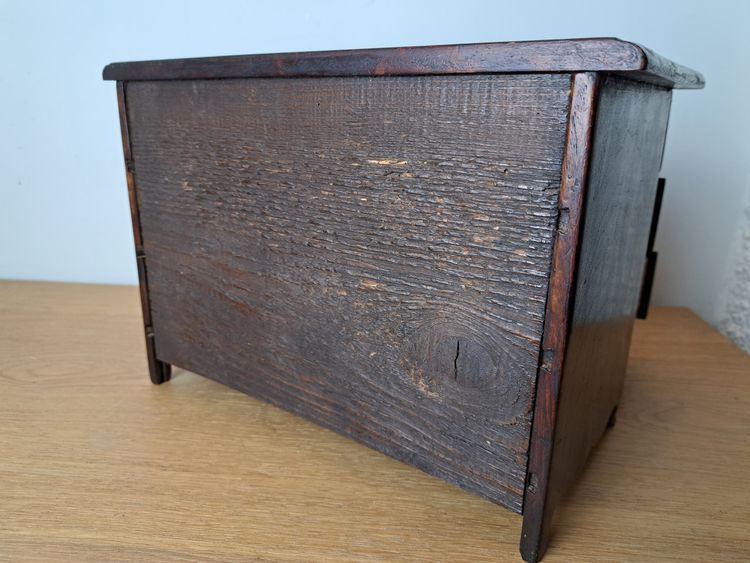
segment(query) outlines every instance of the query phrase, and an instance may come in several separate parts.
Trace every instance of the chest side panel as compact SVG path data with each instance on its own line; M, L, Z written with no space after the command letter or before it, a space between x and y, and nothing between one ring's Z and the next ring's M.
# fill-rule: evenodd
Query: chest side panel
M666 134L672 94L670 90L609 75L601 84L598 104L585 206L586 211L580 243L573 315L563 371L553 458L553 489L560 497L580 473L591 450L601 437L620 398L625 377L632 330L642 282L651 219Z
M570 79L568 75L464 76L208 80L127 83L126 97L157 357L262 398L520 512L536 373L557 208Z

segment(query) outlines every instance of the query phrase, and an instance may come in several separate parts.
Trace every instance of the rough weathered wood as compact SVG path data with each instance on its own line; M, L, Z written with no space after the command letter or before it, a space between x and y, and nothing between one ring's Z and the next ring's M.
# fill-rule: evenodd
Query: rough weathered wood
M537 491L528 488L523 511L533 509L531 517L525 518L522 546L526 560L535 561L541 556L549 538L552 513L556 504L581 471L591 451L614 416L622 390L633 323L639 296L654 199L664 143L671 98L670 90L610 76L604 79L597 99L596 116L585 199L585 215L578 253L572 311L562 373L552 387L560 397L543 395L545 371L541 368L536 404L545 403L541 410L537 407L534 423L529 478L533 481L539 421L548 428L547 418L557 413L552 435L546 434L540 443L549 467L548 477ZM543 498L543 511L539 519L539 496ZM554 323L549 329L560 330L559 323ZM548 331L548 323L545 327L545 350Z
M149 80L272 77L422 75L437 74L518 73L601 71L628 73L633 79L664 84L677 88L702 88L704 81L700 73L672 62L636 44L613 38L588 38L563 40L512 42L396 48L273 54L116 63L107 66L102 74L106 80Z
M624 76L631 79L644 81L671 88L680 89L702 89L705 85L705 80L701 73L676 63L642 46L638 45L641 52L641 69L622 72Z
M537 561L545 552L552 511L548 506L552 453L558 414L558 402L571 317L572 290L578 257L579 236L584 217L584 196L588 173L595 114L599 76L592 73L579 73L572 76L571 100L561 186L558 205L560 214L553 254L543 339L536 388L536 399L529 455L527 482L523 508L524 518L520 548L523 558L530 562Z
M121 130L121 137L126 171L126 175L137 264L147 354L150 377L153 383L160 384L170 379L171 369L169 365L157 359L154 344L154 338L151 320L148 282L140 221L140 213L137 201L133 161L130 143L130 133L126 106L127 106L124 82L117 82L117 89L118 106Z
M431 77L133 82L126 86L157 357L258 396L516 510L521 511L532 406L557 208L570 83L569 75Z

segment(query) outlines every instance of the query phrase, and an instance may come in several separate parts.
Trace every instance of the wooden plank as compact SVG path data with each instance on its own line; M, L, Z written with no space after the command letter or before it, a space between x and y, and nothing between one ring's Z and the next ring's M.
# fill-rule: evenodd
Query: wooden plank
M117 82L117 88L118 110L125 169L131 216L131 221L133 233L136 255L142 254L143 248L139 213L135 193L135 181L133 173L133 161L130 146L130 137L126 106L125 93L125 84L122 82Z
M528 523L542 536L534 539L540 551L527 550L529 559L534 560L542 551L548 535L553 508L582 470L590 453L613 418L619 402L624 379L632 328L639 297L652 213L671 100L672 91L611 76L603 81L597 101L596 117L585 202L586 212L578 254L572 314L565 352L563 371L554 389L560 394L545 401L545 408L553 408L557 401L557 415L553 435L545 434L541 444L551 465L547 487L539 487L545 503L543 523L540 528L532 518ZM537 422L535 417L531 464L534 460ZM526 501L538 502L537 495L527 494ZM540 393L544 374L542 370L539 383Z
M230 78L337 76L389 76L494 73L520 73L600 71L629 73L637 80L656 82L678 88L703 88L704 80L700 73L679 65L636 44L613 38L591 38L543 41L506 42L475 44L271 54L148 61L109 64L102 73L105 80L156 80Z
M0 430L0 559L11 561L397 561L516 562L521 518L509 511L251 397L177 368L169 385L153 386L142 376L146 368L138 289L126 287L0 281ZM750 458L750 357L687 310L655 307L646 321L637 321L617 426L601 442L579 482L557 509L555 533L543 562L749 561L750 484L746 467Z
M534 389L555 224L570 80L566 75L521 75L400 78L366 78L130 83L128 105L158 357L251 393L520 512L522 500Z
M157 359L153 332L151 324L151 311L149 289L142 235L139 206L137 200L133 159L131 150L129 121L127 113L126 86L123 82L117 82L117 89L118 106L123 150L134 240L140 291L146 348L150 378L155 385L170 380L171 369L169 365Z
M572 313L571 308L581 228L584 221L584 199L591 153L599 76L592 73L580 73L572 76L571 99L561 186L558 205L559 217L553 254L541 356L536 385L537 391L529 455L527 486L523 507L524 519L520 549L525 561L536 561L542 557L547 545L552 512L549 502L553 447L558 421L558 402Z

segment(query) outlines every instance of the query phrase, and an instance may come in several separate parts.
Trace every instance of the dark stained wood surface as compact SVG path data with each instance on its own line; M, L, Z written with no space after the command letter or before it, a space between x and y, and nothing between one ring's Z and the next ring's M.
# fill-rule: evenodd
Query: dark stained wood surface
M638 302L653 206L671 102L671 91L611 76L603 79L597 102L596 117L585 200L585 215L578 254L572 315L565 354L563 372L558 384L559 395L550 469L542 521L540 546L546 545L554 507L582 470L593 447L597 444L609 423L613 423L624 380L634 318ZM538 419L534 419L535 439ZM532 463L535 456L532 443ZM527 501L535 496L527 494Z
M553 254L543 339L536 387L537 391L530 448L526 491L523 509L524 517L520 548L525 561L534 562L541 558L546 548L552 512L548 505L552 456L558 413L558 401L571 316L572 288L574 283L581 227L584 220L584 196L588 173L599 80L599 75L592 73L579 73L572 76L571 101L561 185L558 204L559 216Z
M132 82L127 84L128 109L157 357L258 396L513 509L521 511L535 382L545 306L568 110L570 76L545 75L372 78Z
M642 52L642 69L622 72L624 76L647 82L652 82L661 86L680 89L702 89L705 85L705 80L701 73L672 61L645 47L637 45Z
M150 378L154 384L159 384L169 380L171 375L171 367L167 364L158 360L156 355L150 309L148 282L140 221L140 212L137 200L133 162L130 144L130 136L126 105L125 85L121 82L117 82L117 95L125 169L129 199L139 282L148 365Z
M678 88L702 88L704 81L700 73L677 64L636 44L613 38L590 38L562 40L489 43L476 44L293 53L199 58L117 63L109 64L102 74L107 80L151 80L270 77L421 75L442 74L571 72L576 71L602 71L627 73L637 80L656 82Z

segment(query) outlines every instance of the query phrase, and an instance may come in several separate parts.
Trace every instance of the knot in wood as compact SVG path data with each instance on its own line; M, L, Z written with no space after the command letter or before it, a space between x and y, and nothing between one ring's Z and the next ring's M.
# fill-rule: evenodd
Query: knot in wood
M452 320L436 319L425 323L415 331L415 336L406 346L404 367L407 375L421 393L438 402L453 405L465 412L483 412L484 408L503 412L502 421L511 421L521 414L518 376L513 369L513 354L486 335L491 332L469 323Z

